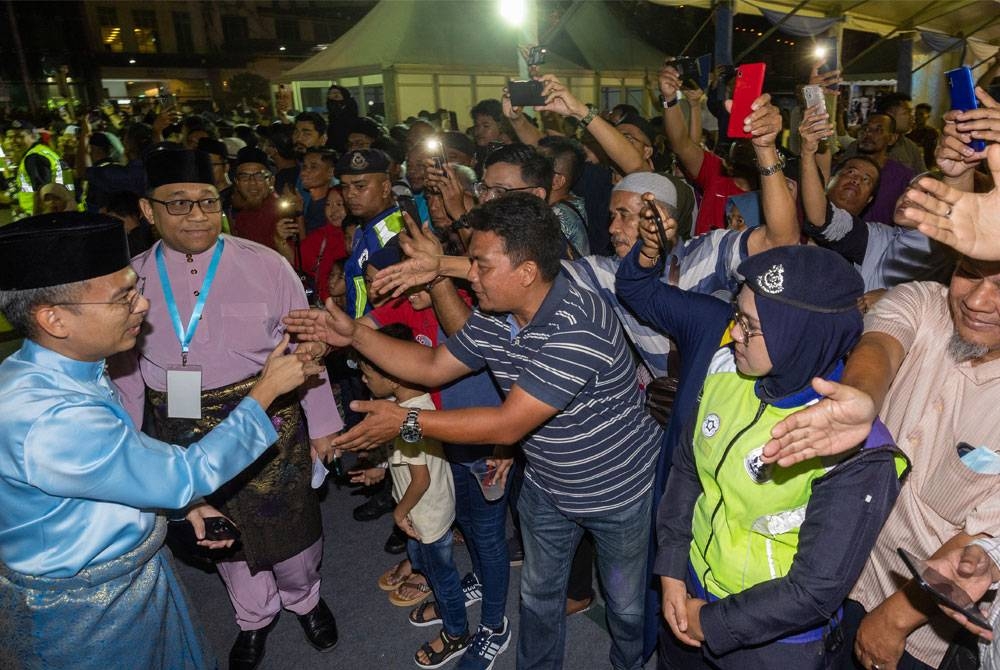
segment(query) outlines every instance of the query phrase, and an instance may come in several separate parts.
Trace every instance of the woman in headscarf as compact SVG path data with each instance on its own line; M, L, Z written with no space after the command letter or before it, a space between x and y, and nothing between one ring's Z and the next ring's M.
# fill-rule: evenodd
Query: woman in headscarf
M857 578L895 498L907 463L878 420L866 442L840 460L811 459L788 468L765 465L760 455L774 423L819 397L810 384L814 377L838 380L844 359L863 331L856 300L863 293L863 281L849 263L827 250L806 245L775 248L747 258L738 269L745 282L734 301L729 326L710 364L694 415L674 453L673 464L658 513L655 573L661 575L664 617L671 630L660 643L660 668L793 668L800 670L831 667L852 654L840 641L839 609ZM657 282L639 315L655 324L662 309L704 311L706 307L677 289ZM659 246L648 220L641 228L642 238L623 265L633 274L658 271ZM719 339L717 320L708 319L704 337Z
M328 124L327 137L327 146L333 148L341 153L345 151L347 143L347 137L352 126L358 119L358 105L348 88L334 84L329 87L327 97Z

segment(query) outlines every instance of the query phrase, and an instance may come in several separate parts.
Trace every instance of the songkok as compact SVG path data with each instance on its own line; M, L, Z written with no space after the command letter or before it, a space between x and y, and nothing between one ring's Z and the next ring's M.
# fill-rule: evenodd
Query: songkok
M200 151L165 149L152 152L147 156L145 163L147 178L148 188L153 189L164 184L193 183L200 183L214 185L214 180L212 172L211 157L207 154Z
M831 314L858 310L857 301L864 293L864 283L854 266L837 253L830 250L814 246L795 245L778 247L749 257L739 266L738 271L745 279L745 285L758 295L771 300L811 312Z
M344 175L353 175L375 173L388 173L391 160L384 152L374 149L361 149L348 152L341 156L336 165L335 172L338 178Z
M449 131L443 134L442 139L444 146L459 152L470 157L475 157L476 147L474 141L465 134L457 131Z
M42 288L78 282L114 273L128 266L130 259L126 234L122 222L118 219L101 214L78 212L64 212L34 216L0 227L0 290L15 291Z
M236 167L248 163L255 163L263 165L266 167L270 167L270 161L266 153L262 150L255 147L244 147L237 152L236 159Z
M616 184L613 190L634 193L641 195L647 192L652 193L655 199L676 208L678 199L676 186L664 176L651 172L635 172L628 175Z

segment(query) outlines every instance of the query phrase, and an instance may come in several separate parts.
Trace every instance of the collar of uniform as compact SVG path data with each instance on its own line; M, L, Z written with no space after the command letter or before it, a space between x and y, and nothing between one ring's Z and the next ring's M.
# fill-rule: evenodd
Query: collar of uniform
M24 360L37 364L45 368L57 370L74 379L84 382L95 382L100 379L104 372L105 366L105 361L89 362L72 359L45 347L29 339L24 339L21 349L21 354Z
M156 244L162 246L164 257L167 263L174 263L185 262L190 255L194 263L200 263L207 264L210 260L218 242L202 252L195 254L189 254L176 250L167 245L160 239ZM155 247L151 250L151 258L153 258L156 250Z
M387 209L377 214L366 222L364 226L366 228L370 225L378 222L386 218L400 209L395 204Z
M570 290L570 281L561 271L556 276L549 290L538 309L533 316L529 323L519 329L512 314L508 314L507 320L512 330L512 338L521 332L533 327L538 327L548 323Z

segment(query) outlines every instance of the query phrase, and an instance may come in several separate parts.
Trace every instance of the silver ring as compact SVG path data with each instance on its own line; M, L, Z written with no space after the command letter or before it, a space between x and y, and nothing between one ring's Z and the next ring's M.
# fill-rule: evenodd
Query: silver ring
M875 663L873 663L871 667L871 670L882 670L880 665Z
M944 215L945 218L950 218L950 217L952 213L952 208L949 204L948 210ZM881 669L877 669L875 670L879 670Z

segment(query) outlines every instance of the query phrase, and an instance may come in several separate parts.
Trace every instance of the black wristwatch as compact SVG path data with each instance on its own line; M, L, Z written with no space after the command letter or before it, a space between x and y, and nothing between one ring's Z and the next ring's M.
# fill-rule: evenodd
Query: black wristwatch
M403 441L407 443L412 444L419 442L422 438L422 430L418 418L421 408L410 408L406 417L400 428L400 435Z
M668 100L662 93L658 96L662 107L665 109L672 107L679 104L679 99L675 93L675 98Z

